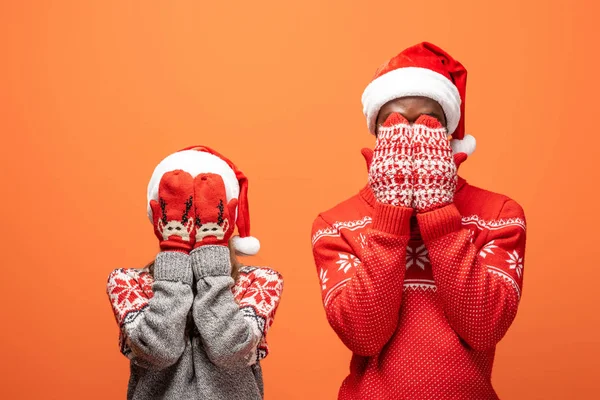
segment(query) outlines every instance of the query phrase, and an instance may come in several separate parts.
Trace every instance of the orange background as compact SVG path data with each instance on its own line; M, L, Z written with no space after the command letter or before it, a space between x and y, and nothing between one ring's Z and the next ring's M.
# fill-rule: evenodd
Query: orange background
M262 242L261 256L245 261L270 265L285 274L284 297L269 339L272 353L264 362L267 399L333 399L348 368L349 354L325 321L310 244L310 228L315 215L351 195L367 181L360 148L374 144L361 113L360 95L378 65L404 48L425 39L438 44L464 63L470 72L466 117L468 131L478 138L478 149L461 170L471 183L510 195L525 207L529 225L524 296L517 319L498 349L493 381L503 399L587 399L598 393L600 348L598 209L599 156L598 109L598 6L595 1L491 2L307 1L162 2L136 1L4 1L0 3L0 120L2 155L0 159L2 237L0 399L125 399L129 363L118 351L116 325L105 292L106 275L116 267L140 267L155 255L156 241L145 215L145 189L153 168L165 155L189 144L207 144L233 158L249 177L253 232Z

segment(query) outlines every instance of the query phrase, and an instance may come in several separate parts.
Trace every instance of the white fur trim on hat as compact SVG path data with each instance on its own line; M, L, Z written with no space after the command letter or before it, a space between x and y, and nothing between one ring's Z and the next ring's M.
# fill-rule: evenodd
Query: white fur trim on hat
M148 185L147 194L147 208L148 216L151 222L153 221L150 200L158 200L158 186L163 175L167 172L180 169L189 173L194 177L201 173L214 173L220 175L224 182L226 191L227 201L233 198L238 198L240 189L238 181L235 173L224 160L215 155L205 152L191 149L174 153L168 156L159 163L155 169Z
M260 249L260 242L256 238L251 236L243 238L237 235L232 237L233 246L236 251L242 254L247 255L253 255L257 254Z
M450 144L454 154L460 153L464 153L470 155L475 151L476 145L476 140L473 136L466 134L463 139L451 139Z
M420 96L430 98L440 104L446 116L448 133L452 134L458 126L461 115L461 98L457 88L450 80L443 75L427 68L413 67L406 67L390 71L373 80L365 89L362 96L363 112L367 120L369 131L374 134L376 133L376 121L381 107L390 101L398 98L410 96Z

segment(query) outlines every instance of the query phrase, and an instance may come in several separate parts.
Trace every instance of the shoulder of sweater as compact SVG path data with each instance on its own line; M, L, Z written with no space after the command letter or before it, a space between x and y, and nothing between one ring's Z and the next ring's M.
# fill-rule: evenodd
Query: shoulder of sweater
M240 274L245 276L251 280L257 278L265 278L271 280L278 280L283 282L283 276L277 271L273 269L268 267L256 266L244 266L240 268Z
M320 213L316 220L322 219L330 225L334 224L335 222L346 221L359 220L372 215L373 211L366 201L362 197L360 193L358 193L341 202L329 209Z
M514 200L508 196L465 183L457 194L455 201L457 206L463 215L470 214L476 214L484 218L495 218L501 216L509 217L512 216L517 217L523 215L522 207Z
M108 285L114 284L119 280L131 281L132 280L136 281L140 279L152 279L148 266L141 268L118 268L112 271L109 275L107 281Z

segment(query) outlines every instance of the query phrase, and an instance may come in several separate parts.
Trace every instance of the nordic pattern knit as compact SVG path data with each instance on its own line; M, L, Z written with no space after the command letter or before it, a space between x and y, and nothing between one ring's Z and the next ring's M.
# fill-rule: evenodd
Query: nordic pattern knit
M340 338L353 353L349 374L339 390L339 400L362 399L386 400L397 399L497 399L491 384L491 373L496 345L505 334L516 314L522 290L526 228L523 210L517 203L507 197L474 187L459 178L453 204L414 217L412 208L396 207L376 202L370 187L319 216L314 222L312 234L313 251L320 280L327 319Z
M203 246L189 255L179 252L160 252L154 262L154 279L147 269L117 269L109 275L107 291L120 331L119 337L121 352L131 360L131 374L128 389L128 399L212 399L216 400L243 399L260 399L264 396L260 362L268 353L266 336L278 306L283 286L282 275L268 268L242 267L235 286L230 274L229 248L222 246Z

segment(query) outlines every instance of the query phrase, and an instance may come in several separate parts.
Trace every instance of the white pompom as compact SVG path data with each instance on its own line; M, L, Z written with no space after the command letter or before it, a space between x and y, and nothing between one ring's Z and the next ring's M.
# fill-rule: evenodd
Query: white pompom
M450 144L454 154L461 153L465 153L470 156L475 150L476 146L476 140L473 136L469 135L465 135L462 140L456 139L451 140Z
M238 252L244 255L253 255L257 254L260 248L260 243L258 239L250 236L243 238L239 236L234 236L232 239L234 249Z

